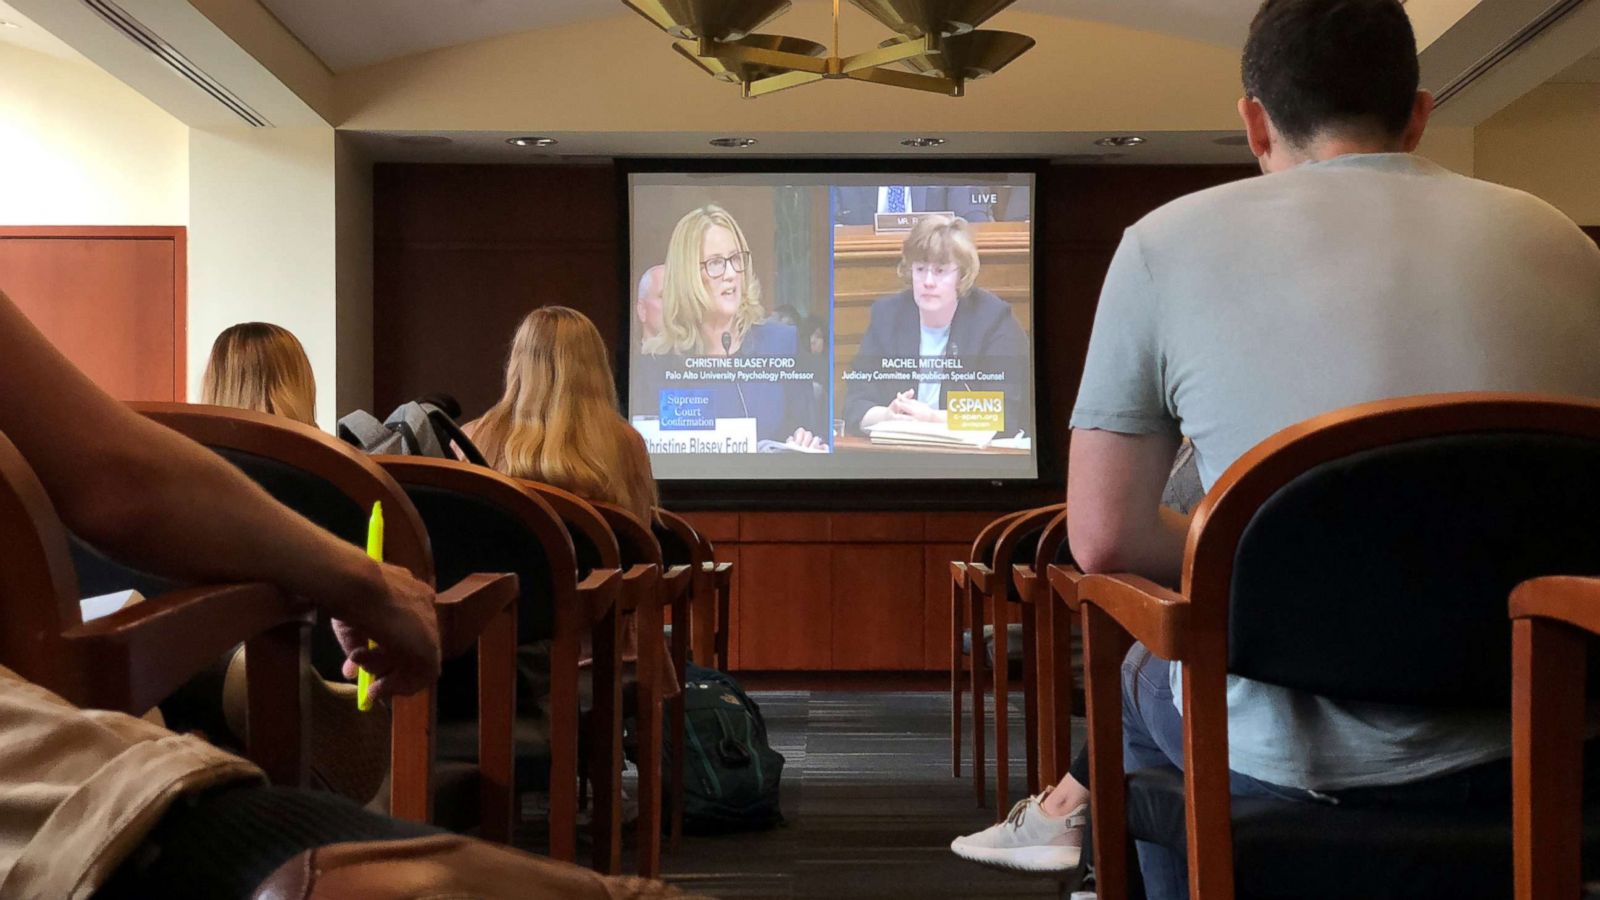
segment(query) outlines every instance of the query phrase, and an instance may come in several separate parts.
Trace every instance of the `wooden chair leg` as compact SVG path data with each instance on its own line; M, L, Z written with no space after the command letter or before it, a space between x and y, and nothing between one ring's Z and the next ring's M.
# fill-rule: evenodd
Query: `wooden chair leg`
M1107 900L1126 900L1129 895L1129 842L1127 833L1126 790L1123 762L1121 664L1133 641L1111 617L1087 602L1081 606L1085 639L1091 786L1091 822L1098 896Z
M716 652L717 669L724 672L730 671L729 652L729 645L731 629L731 577L725 576L718 580L717 587Z
M565 862L577 862L577 815L579 807L578 786L580 764L578 674L579 645L575 629L562 630L558 625L559 638L552 642L550 702L551 714L550 732L551 752L549 798L549 853L552 858Z
M1027 791L1030 796L1040 792L1040 774L1038 746L1040 727L1038 708L1037 676L1036 617L1032 604L1021 607L1022 630L1024 731L1025 735L1025 763Z
M972 717L972 775L977 804L980 808L986 806L985 723L983 674L985 670L986 653L982 630L982 616L983 598L968 585L963 589L968 615L968 626L971 631L971 651L969 663Z
M660 873L662 806L662 755L663 746L662 711L664 687L662 680L662 615L660 606L642 605L636 614L639 633L637 666L638 778L639 802L635 831L638 876L655 879Z
M515 771L516 666L516 607L508 604L487 626L478 640L478 725L480 785L480 837L489 841L511 845L517 815Z
M612 608L595 631L593 642L592 694L593 698L589 724L590 754L588 765L594 790L594 800L591 813L592 848L592 868L604 874L619 874L621 867L620 769L622 765L621 642L621 613Z
M1009 602L1002 596L989 598L993 623L994 648L990 664L992 669L994 698L993 702L995 774L996 822L1009 811L1009 632Z
M1574 687L1586 684L1586 637L1582 632L1548 620L1521 618L1513 620L1513 748L1515 896L1519 900L1552 900L1581 896L1582 766L1585 692Z
M685 713L685 693L681 689L668 703L668 732L670 752L665 768L670 802L668 827L669 831L669 849L678 850L682 835L685 789L683 770L686 735ZM690 633L698 621L697 611L690 611L690 600L686 596L675 605L673 618L678 619L680 611L685 622L683 628L673 627L672 666L680 686L686 683Z
M434 687L430 686L416 694L392 699L391 756L391 815L396 818L431 824L433 812L431 775L433 766L436 705Z
M1054 693L1052 720L1054 731L1051 740L1054 754L1052 784L1057 783L1070 769L1073 754L1072 739L1072 718L1076 714L1075 699L1077 688L1074 667L1074 615L1065 605L1052 598L1051 605L1053 611L1051 664L1052 671L1048 679L1052 684Z
M694 583L692 609L690 615L691 653L697 665L716 665L716 615L717 593L714 575L707 573L697 573Z
M1034 746L1040 787L1033 788L1035 792L1055 785L1062 776L1055 763L1055 741L1057 709L1054 676L1056 606L1049 590L1045 589L1032 607L1035 622L1034 641L1030 644L1035 693L1032 711L1036 718L1036 742Z
M307 734L303 726L303 712L308 701L306 681L301 674L307 659L304 622L282 624L246 642L247 728L247 753L275 785L294 787L306 785L308 776Z
M961 644L964 608L960 587L953 576L951 582L950 688L951 702L951 719L950 728L952 771L953 777L959 779L961 775L961 749L963 737L962 705L963 654Z

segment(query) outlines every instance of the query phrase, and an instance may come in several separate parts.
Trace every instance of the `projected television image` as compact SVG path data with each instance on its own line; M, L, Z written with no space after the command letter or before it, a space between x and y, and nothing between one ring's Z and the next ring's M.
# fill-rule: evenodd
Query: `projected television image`
M723 175L634 173L630 177L630 267L634 289L629 350L628 416L649 447L656 477L664 479L1019 479L1035 477L1032 342L1032 176L1028 174Z

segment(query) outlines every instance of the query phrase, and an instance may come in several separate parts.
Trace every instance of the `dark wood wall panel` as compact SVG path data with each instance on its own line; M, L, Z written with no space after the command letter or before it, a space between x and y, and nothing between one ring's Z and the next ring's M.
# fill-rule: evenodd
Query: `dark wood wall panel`
M483 412L501 393L505 356L517 323L537 305L567 305L586 313L613 347L624 325L619 298L617 202L613 170L608 166L564 167L421 165L377 165L375 172L374 401L383 411L425 392L442 391L456 395L469 418Z
M832 554L832 668L843 671L918 670L924 664L923 613L923 586L915 576L922 564L923 552L921 545L903 544L836 545Z

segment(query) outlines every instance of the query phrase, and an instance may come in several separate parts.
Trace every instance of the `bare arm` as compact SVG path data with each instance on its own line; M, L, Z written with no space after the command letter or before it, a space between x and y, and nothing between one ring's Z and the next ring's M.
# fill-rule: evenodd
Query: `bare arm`
M1161 496L1179 441L1171 435L1132 435L1100 430L1073 430L1068 478L1068 537L1073 556L1083 570L1090 573L1131 572L1171 586L1179 582L1190 517L1160 507Z
M430 590L394 567L378 567L357 548L318 528L280 504L227 462L195 443L136 414L97 388L42 336L4 294L0 295L0 428L33 467L65 523L78 535L111 555L158 573L194 580L267 581L306 598L383 644L388 653L372 660L380 689L403 693L420 687L437 675L439 651ZM376 669L391 671L387 681Z

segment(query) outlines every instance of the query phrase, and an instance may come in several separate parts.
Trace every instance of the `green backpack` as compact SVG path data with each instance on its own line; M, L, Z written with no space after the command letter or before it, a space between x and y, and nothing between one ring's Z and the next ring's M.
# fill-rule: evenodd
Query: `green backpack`
M727 674L690 663L685 675L684 828L700 833L766 829L783 822L779 806L779 781L785 759L768 744L766 725L758 705L746 695L735 680Z

